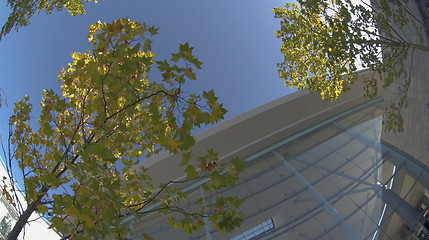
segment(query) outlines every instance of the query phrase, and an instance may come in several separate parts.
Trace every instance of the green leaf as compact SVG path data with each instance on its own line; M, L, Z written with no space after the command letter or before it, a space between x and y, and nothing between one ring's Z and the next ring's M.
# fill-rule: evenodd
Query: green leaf
M159 28L155 28L154 26L150 26L148 30L151 36L158 34L158 32Z
M165 60L163 61L156 61L157 66L158 65L157 67L161 73L162 72L167 71L170 67L167 61Z
M188 165L185 170L185 171L187 174L187 178L190 179L194 179L194 178L198 177L199 174L198 173L195 169L194 166L190 165Z
M202 199L204 198L200 198L194 203L198 204L202 204L204 200Z
M143 233L142 235L144 240L152 240L153 238L148 235L149 234Z
M197 69L201 69L201 65L204 64L196 58L195 58L190 62L194 64Z
M48 211L48 207L44 205L39 205L37 208L39 213L43 215L44 214Z
M70 216L74 216L78 218L80 218L80 213L78 209L74 206L69 206L65 208L65 213Z
M144 43L143 48L142 48L144 52L148 52L151 51L151 47L152 41L150 39L146 39Z
M179 49L180 52L188 52L192 51L193 47L190 47L189 43L184 43L186 44L180 44Z
M49 229L54 229L58 230L63 228L64 224L61 218L57 217L52 217L54 218L50 219L50 223L51 223L49 227Z
M175 54L173 52L172 56L171 61L176 62L177 62L182 58L182 54L179 53Z
M192 156L192 153L190 152L186 152L188 153L183 153L182 156L182 162L179 164L182 166L184 166L188 164L189 160Z
M175 220L174 217L169 217L166 222L168 224L172 226L176 225L175 224Z
M95 225L94 226L94 221L91 217L86 214L82 214L81 217L84 221L85 219L85 223L89 228L93 228Z
M241 172L244 170L244 166L245 162L242 160L237 156L238 157L234 157L231 161L231 162L236 170L239 172Z

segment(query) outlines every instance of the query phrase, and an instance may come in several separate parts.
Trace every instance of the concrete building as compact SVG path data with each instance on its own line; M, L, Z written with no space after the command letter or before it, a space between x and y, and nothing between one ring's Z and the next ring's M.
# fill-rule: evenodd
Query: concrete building
M61 238L53 229L49 229L49 225L47 221L40 217L37 213L33 213L30 218L30 221L26 225L23 231L19 234L19 239L29 239L52 240L56 240ZM6 198L2 195L0 195L0 240L6 239L8 232L11 230L18 219L19 214L14 207L10 205ZM3 164L5 162L0 158L0 180L4 177L8 178L8 175L6 169ZM16 196L18 197L20 202L23 206L21 207L25 208L26 204L23 193L18 192ZM5 182L8 183L8 181Z
M211 128L198 135L195 149L202 150L213 148L219 153L221 163L238 155L246 161L245 171L241 174L240 181L235 187L220 193L206 193L200 187L205 181L197 182L189 186L184 186L184 190L188 195L188 202L181 203L183 208L192 210L192 203L201 196L208 202L213 201L217 194L237 195L244 200L241 209L245 215L243 225L231 233L221 233L208 226L188 236L181 230L176 230L165 223L166 218L156 213L146 215L138 220L126 219L133 231L132 239L140 239L138 235L144 232L156 239L356 239L405 239L427 233L425 215L429 202L424 192L429 186L429 168L419 160L382 138L382 122L384 106L382 93L375 100L362 97L362 85L358 85L352 91L344 93L338 101L332 103L321 101L318 95L300 91L266 104ZM142 163L149 168L155 182L162 182L183 177L179 156L164 153ZM360 79L372 72L360 72Z

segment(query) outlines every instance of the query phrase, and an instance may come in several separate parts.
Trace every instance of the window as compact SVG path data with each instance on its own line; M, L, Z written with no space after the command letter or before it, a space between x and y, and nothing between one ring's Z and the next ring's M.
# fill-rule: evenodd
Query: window
M252 239L257 236L269 231L269 230L274 229L274 224L272 218L268 220L236 236L230 239L231 240L248 240Z

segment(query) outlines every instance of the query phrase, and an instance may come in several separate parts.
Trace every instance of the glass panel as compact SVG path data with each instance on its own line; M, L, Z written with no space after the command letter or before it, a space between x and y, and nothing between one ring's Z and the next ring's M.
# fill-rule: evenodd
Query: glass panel
M249 240L266 232L274 228L274 224L272 219L270 219L266 221L234 237L229 240Z
M410 175L405 167L395 166L389 154L382 156L380 139L382 110L373 104L312 131L281 146L276 150L283 159L278 159L272 154L267 154L247 163L239 182L234 188L217 193L207 193L209 199L215 199L217 194L238 195L244 202L241 209L245 215L243 225L228 235L212 229L211 233L214 239L249 239L255 237L259 239L346 239L353 233L364 239L404 239L403 237L419 234L408 230L403 219L383 201L382 189L389 189L404 200L401 204L406 204L406 207L418 208L422 215L429 215L429 192L426 204L422 199L425 191L418 177ZM168 239L168 236L173 236L177 239L205 239L206 233L203 228L190 236L178 234L182 230L176 230L164 224L160 224L161 218L149 215L141 220L136 226L149 227L155 238ZM284 159L329 203L323 206L320 200L308 191L309 187L297 180L298 178L284 166ZM327 214L327 209L334 209L342 219L336 219ZM198 190L188 196L191 200L201 196ZM348 224L354 230L347 232L342 224ZM193 209L184 202L182 206ZM424 232L424 224L419 224ZM269 219L261 223L262 219Z

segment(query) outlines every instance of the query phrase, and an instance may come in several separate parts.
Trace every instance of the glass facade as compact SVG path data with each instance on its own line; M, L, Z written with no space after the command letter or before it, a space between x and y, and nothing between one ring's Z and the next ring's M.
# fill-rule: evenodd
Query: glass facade
M197 184L188 188L188 203L183 203L184 209L192 209L190 203L202 196L209 202L215 199L217 194L236 196L244 200L240 210L245 214L243 225L231 233L221 233L208 226L189 236L184 234L182 230L176 230L164 223L165 219L156 214L146 216L130 224L135 235L134 239L138 239L137 234L146 232L155 239L371 239L405 239L424 238L426 232L424 215L428 209L425 204L425 190L428 186L425 179L426 167L380 140L382 125L383 105L381 100L374 100L330 119L326 120L265 149L261 149L245 159L246 167L240 178L240 182L233 188L220 193L201 192Z
M250 229L230 239L231 240L245 240L254 239L254 238L267 232L274 228L274 223L271 217L269 220L265 221Z

